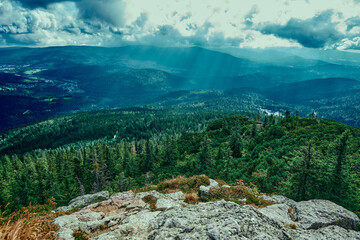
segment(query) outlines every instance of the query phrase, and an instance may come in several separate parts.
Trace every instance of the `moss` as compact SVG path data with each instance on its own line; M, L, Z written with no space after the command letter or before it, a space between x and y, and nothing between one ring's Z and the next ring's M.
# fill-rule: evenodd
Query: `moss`
M77 231L73 233L73 238L74 236L75 240L88 240L89 238L89 237L86 233L79 231Z
M355 232L356 231L360 232L360 224L355 228Z
M252 194L248 194L246 197L248 205L249 204L253 204L259 207L265 207L273 204L273 203L258 197Z

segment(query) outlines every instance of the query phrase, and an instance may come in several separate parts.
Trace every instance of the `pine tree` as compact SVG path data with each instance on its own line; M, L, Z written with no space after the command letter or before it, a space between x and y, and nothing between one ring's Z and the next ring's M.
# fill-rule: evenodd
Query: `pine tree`
M348 141L351 134L349 130L346 130L335 142L333 146L334 155L335 161L335 166L332 179L332 193L335 198L334 200L341 203L344 197L346 198L348 188L347 179L346 173L344 172L345 166L347 162L346 154L348 146Z
M314 166L313 159L314 151L310 142L307 147L305 147L301 148L300 153L301 155L299 160L295 166L294 172L295 171L297 172L296 173L294 177L297 178L298 188L296 196L297 196L296 199L300 200L304 200L308 198L308 190L311 186L311 181L310 181L314 176L312 175L316 172L314 172ZM293 181L296 182L295 178Z
M144 157L142 172L146 172L151 171L153 170L154 158L153 148L151 143L149 139L146 140L145 149L145 159Z
M254 119L251 131L251 135L253 138L256 137L257 133L257 127L256 122Z
M176 165L179 158L179 154L177 149L177 145L174 139L174 137L171 138L167 137L165 141L165 143L163 155L163 159L162 166L174 166Z
M199 155L200 163L203 165L201 166L209 167L211 162L211 154L210 145L210 141L207 135L205 135L203 142L202 142L200 151Z
M230 143L230 148L232 152L232 156L235 158L240 158L242 157L242 153L243 145L241 136L238 128L235 128L231 136Z
M288 123L289 120L290 122L291 114L289 110L286 110L285 113L285 119Z

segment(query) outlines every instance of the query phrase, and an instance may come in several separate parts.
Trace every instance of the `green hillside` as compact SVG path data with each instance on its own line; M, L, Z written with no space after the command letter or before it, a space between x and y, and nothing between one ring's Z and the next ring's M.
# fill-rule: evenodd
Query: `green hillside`
M235 116L214 120L217 116L202 114L183 115L155 110L112 111L113 115L103 112L70 115L50 120L13 131L6 139L2 152L23 151L31 151L24 154L2 156L0 168L0 205L4 206L9 202L8 211L33 203L44 203L53 196L58 205L67 204L69 200L81 194L99 191L105 189L114 192L140 187L179 175L190 176L200 174L205 174L212 178L233 182L239 179L255 184L261 192L276 192L298 200L317 198L331 200L359 214L360 186L360 129L342 124L333 120L309 118L303 118L287 113L285 118L278 118L271 116L253 119L241 116ZM29 150L37 148L44 148L46 142L53 143L45 146L50 150ZM80 140L90 140L82 143L70 144ZM17 136L24 136L20 140Z

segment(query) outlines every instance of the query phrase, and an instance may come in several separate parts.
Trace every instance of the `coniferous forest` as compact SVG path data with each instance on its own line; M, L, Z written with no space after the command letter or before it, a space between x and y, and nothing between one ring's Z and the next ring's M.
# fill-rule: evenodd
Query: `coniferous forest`
M268 115L239 116L233 113L185 113L143 108L138 109L116 110L82 113L60 117L5 132L0 143L1 154L0 175L0 205L6 214L30 204L45 204L52 196L58 206L65 205L74 197L103 190L115 192L144 187L181 174L187 176L205 174L212 178L229 182L234 182L240 179L256 185L261 192L282 194L296 200L304 200L317 198L331 200L358 214L360 210L360 128L347 126L334 120L320 119L314 116L299 116L298 112L291 113L287 111L283 117Z

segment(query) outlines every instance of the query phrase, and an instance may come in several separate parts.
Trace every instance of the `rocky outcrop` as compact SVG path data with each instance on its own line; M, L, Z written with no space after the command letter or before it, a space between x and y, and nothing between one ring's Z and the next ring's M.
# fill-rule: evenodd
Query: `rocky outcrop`
M73 199L70 201L68 206L65 206L57 208L56 211L69 211L73 209L80 208L82 208L89 205L90 204L97 202L103 201L109 198L109 192L107 191L103 191L93 194L89 194L77 197L78 198Z
M222 200L215 202L202 203L182 209L178 208L162 212L155 217L151 222L151 230L148 239L160 240L161 239L248 239L290 239L289 234L284 231L278 223L267 217L262 214L254 208L249 206L241 206L235 203Z
M184 202L185 196L181 191L168 194L162 194L156 191L136 193L130 191L115 194L105 201L91 204L72 214L56 218L54 222L59 226L58 239L74 239L73 235L74 231L80 231L89 236L92 240L129 239L147 239L151 240L170 239L209 239L213 240L222 239L329 239L360 239L360 233L354 230L360 225L359 218L353 213L329 201L323 200L314 200L297 202L279 195L261 197L275 204L259 209L252 206L241 205L223 200L212 202L204 202L194 205L190 205ZM219 187L215 181L211 187ZM211 183L206 190L210 190Z
M151 220L153 219L162 211L174 208L180 209L189 205L184 202L185 195L181 192L177 192L169 194L161 194L155 191L148 192L144 192L136 194L131 191L114 194L107 200L89 205L77 212L70 215L65 215L57 218L53 221L59 226L58 239L74 239L73 232L80 231L95 239L121 239L129 235L131 239L145 239L149 231L143 231L149 228Z

